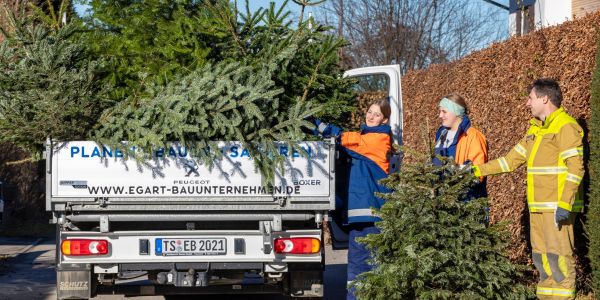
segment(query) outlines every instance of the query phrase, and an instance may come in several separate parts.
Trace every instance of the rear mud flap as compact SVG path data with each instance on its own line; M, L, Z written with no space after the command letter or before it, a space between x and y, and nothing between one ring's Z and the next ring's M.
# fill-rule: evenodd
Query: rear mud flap
M324 293L323 288L323 271L302 271L300 272L294 272L290 274L290 289L292 297L323 297Z
M92 273L90 264L62 264L57 267L57 299L87 299L91 298L94 290L95 290L95 286L92 282L91 277Z
M336 211L332 211L329 215L329 221L326 223L328 224L331 236L332 246L333 249L336 250L348 249L349 241L349 230L346 226L342 225L342 219L340 214Z

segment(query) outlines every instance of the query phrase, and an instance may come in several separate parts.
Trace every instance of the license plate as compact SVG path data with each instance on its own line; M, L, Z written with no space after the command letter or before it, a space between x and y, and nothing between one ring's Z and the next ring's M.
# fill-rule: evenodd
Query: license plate
M156 238L155 243L155 254L158 256L183 256L206 255L226 255L226 238Z

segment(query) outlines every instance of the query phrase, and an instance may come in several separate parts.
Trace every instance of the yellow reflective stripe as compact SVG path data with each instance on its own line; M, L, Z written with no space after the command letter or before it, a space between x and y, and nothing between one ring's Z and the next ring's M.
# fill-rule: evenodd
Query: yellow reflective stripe
M560 201L558 203L558 207L562 208L568 211L572 211L572 206L568 203Z
M569 273L567 263L566 257L564 256L559 256L558 261L559 268L562 274L564 274L565 277L569 277Z
M582 156L583 156L583 147L575 147L577 148L572 148L564 151L560 153L560 158L564 160L570 157L579 155Z
M548 211L554 211L558 206L572 212L580 212L584 207L584 202L581 200L576 200L573 205L561 201L557 203L555 202L528 202L528 207L531 212Z
M521 144L517 144L514 148L515 151L522 156L526 158L527 152L527 150Z
M541 295L551 296L568 297L574 297L576 294L576 290L572 289L555 288L541 287L537 287L536 295Z
M576 175L571 173L567 173L566 180L570 181L576 184L580 184L582 180L582 177Z
M583 209L584 207L584 201L582 200L575 200L573 206L572 204L573 211L577 211L579 209Z
M533 209L544 209L555 210L557 206L557 203L555 202L528 202L528 206L530 210Z
M502 172L510 172L510 170L508 166L508 164L505 158L503 157L502 157L498 159L498 161L500 165Z
M567 167L528 167L527 170L528 174L562 174L567 172Z
M540 144L542 140L541 136L537 136L540 132L539 127L532 126L530 129L531 133L535 133L535 137L534 144L529 155L527 165L528 168L533 167L534 160L537 154ZM533 202L535 198L534 179L533 181L534 175L531 173L527 172L527 196L528 202ZM534 209L530 208L530 211L535 212L535 207Z
M546 273L548 276L552 276L552 271L549 264L547 257L547 256L544 252L542 255L542 262L543 268Z

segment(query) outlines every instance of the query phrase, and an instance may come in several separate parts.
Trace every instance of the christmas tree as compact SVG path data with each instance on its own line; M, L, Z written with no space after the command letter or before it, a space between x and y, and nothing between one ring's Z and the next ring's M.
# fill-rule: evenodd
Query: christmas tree
M175 1L153 0L138 1L116 0L87 0L90 10L84 18L87 28L80 37L84 41L91 56L104 58L108 63L106 68L107 76L103 79L112 85L111 98L118 102L134 95L144 95L146 85L165 85L176 77L187 75L192 71L205 65L209 59L221 60L219 45L224 35L216 31L216 17L208 12L206 1L184 0ZM229 2L224 0L211 1L225 5ZM225 6L226 11L231 9Z
M99 83L97 78L101 77L102 60L90 58L86 53L82 43L73 37L81 27L74 23L57 28L34 22L31 18L17 17L9 12L9 28L2 28L6 39L0 47L0 118L0 142L9 142L30 153L33 158L40 158L46 138L61 139L86 139L94 126L103 110L110 106L105 94L110 87Z
M380 234L368 236L363 240L373 252L373 261L376 266L373 270L362 275L353 285L359 298L364 299L524 299L533 297L532 292L520 283L525 267L513 264L505 255L508 236L503 224L487 225L486 198L465 201L467 193L475 179L467 168L458 168L453 161L443 159L443 166L433 166L430 157L413 153L414 162L404 162L401 172L392 174L382 182L393 192L380 195L387 201L377 214L383 219L376 224L381 230Z
M117 145L122 141L128 141L128 146L149 150L168 147L170 142L176 142L188 148L193 156L203 158L207 164L211 165L216 155L217 159L220 153L216 148L215 141L239 141L250 153L260 171L270 179L276 166L282 166L284 159L275 148L275 141L289 141L291 147L306 136L302 129L313 126L305 119L319 111L319 107L311 107L311 102L299 102L288 110L282 111L277 96L283 91L274 87L270 74L294 48L284 51L269 64L258 70L235 62L229 63L223 62L214 66L209 65L164 87L156 87L149 98L144 98L134 105L125 102L108 111L101 120L102 126L97 132L97 139L106 144Z
M237 22L236 11L217 3L205 2L209 12L218 18L222 34L228 37L217 47L222 50L222 60L212 61L186 75L176 76L164 86L153 81L146 82L142 93L132 95L112 108L106 110L101 119L102 126L95 134L95 139L104 143L114 144L123 141L142 149L153 149L165 147L169 142L177 142L189 148L194 156L202 157L209 164L219 152L215 150L207 151L201 149L215 148L214 141L239 141L250 151L260 171L270 179L276 166L282 167L283 159L274 148L274 141L287 141L290 147L298 149L296 142L313 138L302 129L315 127L305 119L315 115L330 116L335 120L345 117L343 113L351 110L350 101L353 95L350 88L351 80L342 78L339 67L337 50L344 45L343 41L325 34L326 28L316 26L312 20L301 21L294 30L288 20L289 12L282 7L276 8L273 3L269 8L255 13L248 11L241 16L242 22Z

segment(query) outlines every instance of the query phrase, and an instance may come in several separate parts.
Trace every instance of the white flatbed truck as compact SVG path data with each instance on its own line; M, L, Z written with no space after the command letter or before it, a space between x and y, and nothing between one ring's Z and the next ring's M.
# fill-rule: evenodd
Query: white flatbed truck
M46 152L46 206L57 228L57 299L88 299L99 293L134 295L222 294L280 293L294 297L323 297L323 272L325 263L322 225L329 212L335 208L336 148L333 139L313 142L299 142L306 156L282 143L277 145L278 152L286 158L284 173L276 172L271 185L265 185L263 176L257 172L247 150L236 142L220 142L219 147L224 155L211 167L191 158L185 147L172 146L168 149L157 149L150 160L142 162L127 158L122 149L115 149L89 141L48 142ZM402 114L399 67L395 65L351 70L346 75L358 78L357 93L375 91L387 93L392 105L391 123L396 142L401 143ZM399 161L396 156L392 161L392 170L398 169Z

